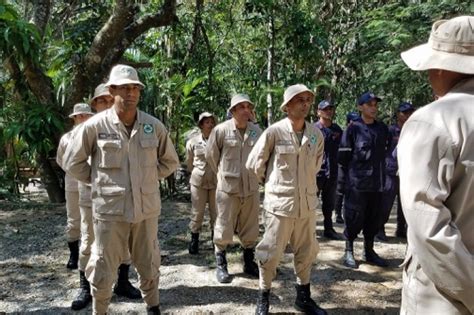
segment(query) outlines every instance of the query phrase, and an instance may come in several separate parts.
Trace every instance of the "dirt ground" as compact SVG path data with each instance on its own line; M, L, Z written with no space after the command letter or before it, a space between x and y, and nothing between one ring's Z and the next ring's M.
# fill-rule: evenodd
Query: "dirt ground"
M48 205L43 196L30 193L30 202L8 202L0 200L0 314L91 314L91 306L80 312L70 310L71 302L78 292L79 281L78 271L68 271L65 266L68 257L68 253L64 229L66 222L66 213L64 205ZM179 198L164 201L159 228L159 236L162 252L162 260L160 286L161 310L163 314L254 314L259 281L245 277L242 271L242 257L237 241L228 251L229 271L235 276L231 284L219 284L215 279L215 263L208 224L201 235L200 255L190 256L187 251L187 244L190 238L188 228L190 208L188 197L185 192ZM353 270L342 266L341 261L344 245L344 241L329 241L322 237L322 216L319 211L317 230L320 252L313 268L311 289L313 298L331 314L399 314L401 286L401 269L397 267L403 260L406 245L404 240L394 237L395 217L391 218L387 226L388 243L376 243L375 250L390 261L390 268L380 268L360 262L359 269ZM290 314L299 313L292 307L295 297L292 253L286 253L282 259L277 277L274 281L270 301L272 314ZM109 314L146 314L145 304L141 301L132 301L114 296L109 309ZM355 244L356 259L362 259L362 240L358 238ZM342 232L343 225L335 224L336 231ZM132 283L137 283L136 273L132 273Z

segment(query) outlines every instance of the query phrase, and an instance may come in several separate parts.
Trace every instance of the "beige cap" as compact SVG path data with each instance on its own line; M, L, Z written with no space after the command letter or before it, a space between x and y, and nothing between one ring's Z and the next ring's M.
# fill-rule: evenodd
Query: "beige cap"
M199 125L201 121L205 118L211 117L214 118L215 123L217 123L217 121L216 117L212 114L208 112L204 112L200 114L198 120L198 125Z
M239 93L241 94L236 94L232 97L230 106L227 111L230 112L234 107L243 102L249 102L252 106L253 107L254 105L247 94Z
M409 68L415 71L433 69L439 69L468 74L474 74L474 16L461 16L448 20L441 20L437 21L433 24L428 43L422 44L400 54L402 58Z
M102 96L108 96L112 97L112 96L109 91L108 87L105 86L105 84L100 84L95 88L94 93L94 95L92 99L91 98L91 103L96 99Z
M84 103L79 103L75 104L73 109L73 113L70 114L69 117L72 118L77 115L83 114L94 115L91 110L90 106L88 104Z
M295 96L298 94L305 92L310 92L314 97L314 92L312 91L304 85L302 84L295 84L297 85L292 85L287 88L284 93L284 102L281 104L280 109L285 112L286 106L289 101Z
M126 65L120 65L120 64L113 67L110 73L109 79L105 86L108 87L112 85L120 85L133 84L137 84L144 87L144 84L139 80L137 71L133 67Z

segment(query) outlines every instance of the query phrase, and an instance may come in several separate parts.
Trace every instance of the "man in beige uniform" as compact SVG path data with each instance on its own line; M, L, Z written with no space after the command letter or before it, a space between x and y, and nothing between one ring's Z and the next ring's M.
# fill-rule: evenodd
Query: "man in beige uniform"
M257 177L245 169L245 165L248 155L261 133L261 129L255 124L249 122L253 105L248 96L244 94L237 94L231 100L231 104L228 111L232 114L232 118L216 126L211 133L206 150L206 158L210 166L217 175L217 190L216 194L217 216L214 232L214 238L216 261L217 267L216 276L219 283L231 283L231 278L228 273L226 255L225 251L228 245L232 243L234 232L238 235L243 249L244 263L244 272L254 277L258 277L258 268L254 260L254 249L259 230L258 216L259 210L259 198Z
M144 85L139 81L136 69L125 65L117 65L111 71L109 80L106 84L114 98L113 107L100 113L84 124L72 143L73 149L66 169L79 180L92 183L92 192L95 240L89 262L86 268L86 275L92 287L93 311L97 314L106 314L112 293L112 286L117 276L116 271L130 249L131 258L139 274L140 289L150 314L160 314L158 285L159 277L160 254L157 236L160 210L159 179L166 177L176 170L179 163L178 157L164 125L157 119L137 109L141 89ZM91 156L91 166L87 161Z
M190 179L190 183L192 210L191 220L189 225L191 232L191 241L188 248L190 254L198 254L199 250L199 235L202 225L206 204L210 205L209 206L210 227L213 232L216 216L216 175L209 166L205 158L205 150L210 133L216 124L216 120L215 116L207 112L199 114L198 125L201 132L190 139L186 144L186 159L187 169L191 174Z
M91 185L80 181L78 182L79 194L79 205L81 217L81 238L79 254L79 266L80 291L71 304L71 309L76 310L80 310L84 308L93 300L90 291L90 285L85 275L85 269L90 258L91 252L91 248L94 238L92 212ZM113 290L117 295L126 297L132 299L141 299L140 291L131 284L128 277L131 260L128 251L124 261L120 266L118 273L118 279ZM103 83L95 88L93 99L91 99L91 107L98 113L110 108L114 102L113 96L109 93L109 89ZM69 147L64 156L64 162L66 165L71 151L71 147ZM80 128L76 128L74 133L79 132Z
M78 269L79 247L79 240L81 236L81 216L79 206L79 198L78 181L65 172L65 195L66 199L67 221L66 233L68 245L70 252L70 256L66 266L69 269ZM73 112L68 116L74 120L74 128L62 136L59 143L57 151L56 160L57 164L65 171L64 163L63 162L64 154L71 140L71 137L77 126L93 115L92 111L88 104L83 103L79 103L74 106Z
M269 308L269 297L272 281L275 276L277 266L288 242L294 253L294 267L297 278L295 308L307 314L327 314L311 299L310 286L310 277L312 265L319 251L319 247L316 237L316 208L318 204L316 176L321 167L324 151L324 138L320 130L315 126L305 121L314 99L314 93L302 84L289 86L285 91L281 109L287 113L287 117L272 125L264 132L251 152L246 165L247 169L256 175L260 183L265 183L265 192L264 207L266 211L265 220L265 231L263 238L257 246L256 257L259 264L260 278L259 284L260 288L256 314L268 314Z
M447 20L442 20L434 23L428 43L402 53L402 59L412 70L428 70L429 80L437 100L413 113L403 127L398 146L398 156L401 200L408 227L407 234L408 248L404 264L401 314L474 314L474 129L474 16L463 16Z

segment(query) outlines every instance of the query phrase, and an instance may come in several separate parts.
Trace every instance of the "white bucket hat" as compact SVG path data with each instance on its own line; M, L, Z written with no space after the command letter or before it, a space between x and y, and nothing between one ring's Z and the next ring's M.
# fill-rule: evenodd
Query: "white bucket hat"
M249 102L252 106L253 107L254 105L247 94L239 93L241 94L236 94L232 97L230 106L227 111L230 113L232 109L240 103L245 102Z
M110 73L109 79L105 86L108 87L112 85L120 85L133 84L137 84L144 87L144 84L139 80L137 71L133 67L126 65L120 65L120 64L113 67Z
M284 102L281 104L280 109L285 112L286 112L286 106L289 101L295 96L298 94L305 92L310 92L314 97L314 92L312 91L304 85L302 84L295 84L297 85L292 85L287 88L284 93Z
M92 99L91 98L91 103L96 99L102 96L108 96L112 97L112 96L109 91L108 87L105 86L105 84L100 84L95 88L94 93L94 95Z
M428 43L413 48L400 54L402 58L409 68L416 71L432 69L439 69L468 74L474 74L474 16L461 16L448 20L441 20L437 21L433 24Z
M90 106L88 104L84 103L78 103L74 105L73 111L69 116L69 118L72 118L77 115L83 114L94 115L91 110Z
M217 121L216 117L212 114L208 112L204 112L200 114L198 120L198 126L204 118L212 117L213 118L215 123L217 123Z

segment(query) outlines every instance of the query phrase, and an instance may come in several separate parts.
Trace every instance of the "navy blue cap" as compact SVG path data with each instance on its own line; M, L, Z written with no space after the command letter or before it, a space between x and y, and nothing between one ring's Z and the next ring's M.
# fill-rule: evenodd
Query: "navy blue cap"
M359 97L358 101L358 105L362 105L369 102L374 99L378 102L382 101L382 99L378 97L372 92L369 91L364 93Z
M399 105L398 110L399 112L414 111L415 109L411 103L407 102L403 102Z
M333 106L329 101L325 100L321 101L318 105L318 109L324 109L328 107Z
M352 121L354 121L360 118L359 114L355 112L349 112L346 116L346 123L348 123Z

